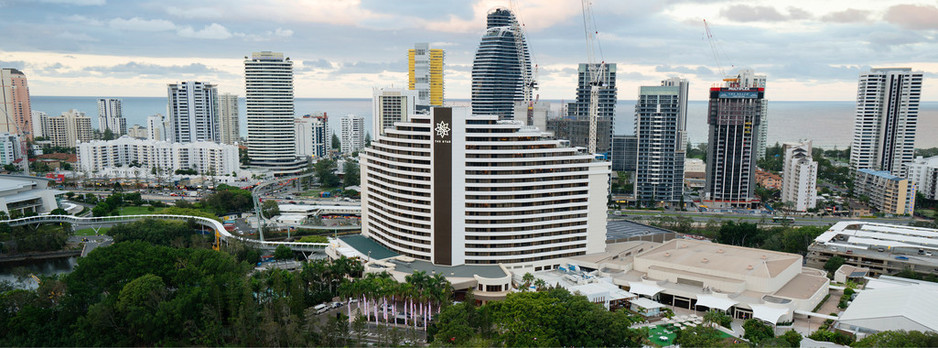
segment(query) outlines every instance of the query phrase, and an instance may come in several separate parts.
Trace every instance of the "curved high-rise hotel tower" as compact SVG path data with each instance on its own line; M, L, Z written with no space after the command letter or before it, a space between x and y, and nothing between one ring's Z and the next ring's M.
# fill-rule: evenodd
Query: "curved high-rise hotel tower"
M569 145L569 141L552 139L548 134L519 120L501 120L495 115L471 115L467 108L438 108L429 115L417 114L377 135L370 146L360 153L362 200L362 234L399 254L439 265L457 265L502 264L526 267L556 266L559 258L602 252L605 248L606 220L606 196L610 171L609 162L599 161Z
M514 101L524 100L524 73L532 77L530 58L527 45L515 16L509 10L502 8L497 8L490 11L487 16L487 28L482 38L473 63L472 73L471 105L473 114L482 115L492 114L505 118L513 118Z

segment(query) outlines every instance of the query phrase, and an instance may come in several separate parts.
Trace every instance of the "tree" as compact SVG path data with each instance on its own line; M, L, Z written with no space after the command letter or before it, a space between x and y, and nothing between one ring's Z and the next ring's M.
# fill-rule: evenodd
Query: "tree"
M372 139L370 133L371 132L366 132L366 134L364 138L364 145L365 147L369 147L371 143Z
M900 331L886 331L880 332L867 336L852 346L856 347L938 347L938 333L931 331L927 332L898 330Z
M758 344L763 341L774 337L773 329L758 319L749 319L744 322L743 327L745 331L744 338L756 344Z
M332 149L336 149L337 150L341 148L341 142L338 136L334 133L332 135L331 141L331 145Z
M335 161L328 159L321 159L315 163L314 168L315 174L323 188L330 188L338 186L339 182L339 178L335 175L336 165Z
M13 164L7 164L3 166L4 170L5 170L9 172L19 172L20 170L20 168Z
M714 328L705 326L694 326L678 331L674 344L684 347L712 347L723 346L723 340L718 330Z
M724 312L716 310L710 310L704 314L703 319L704 323L712 323L720 325L727 328L731 328L732 318Z
M274 200L267 200L262 203L261 208L264 218L269 219L279 214L280 212L278 203Z
M797 332L793 330L790 330L786 332L780 337L789 343L791 347L800 347L800 343L803 339L802 335Z
M248 152L246 148L240 148L239 146L239 160L240 164L245 165L249 165L250 163L250 158L248 154Z
M293 254L292 249L284 245L279 245L276 249L274 253L274 258L280 260L286 260L291 259L293 258Z
M102 140L112 140L116 137L115 136L113 132L110 128L106 128L103 133L102 138Z
M831 273L835 272L838 269L844 264L846 260L842 257L838 255L834 255L824 264L824 269Z
M343 183L345 187L359 185L360 181L359 166L358 164L350 160L345 162L344 169Z

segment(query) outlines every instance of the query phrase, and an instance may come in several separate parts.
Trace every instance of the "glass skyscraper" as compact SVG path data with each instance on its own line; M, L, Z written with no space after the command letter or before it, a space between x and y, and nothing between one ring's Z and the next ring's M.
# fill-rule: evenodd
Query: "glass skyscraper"
M527 45L515 16L509 10L502 8L495 8L487 14L487 29L483 36L474 60L472 70L471 106L473 114L482 115L494 114L504 118L513 119L514 102L524 100L524 73L528 76L528 80L532 81L531 63Z

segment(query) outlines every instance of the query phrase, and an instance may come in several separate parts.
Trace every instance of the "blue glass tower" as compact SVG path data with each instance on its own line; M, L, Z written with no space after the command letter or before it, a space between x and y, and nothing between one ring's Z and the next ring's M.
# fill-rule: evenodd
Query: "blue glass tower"
M527 76L532 77L530 58L526 42L515 17L509 10L502 8L497 8L490 11L487 16L487 28L482 38L473 63L472 74L471 104L473 113L478 115L493 114L498 115L503 118L513 118L513 112L514 102L523 100L524 92L524 72Z

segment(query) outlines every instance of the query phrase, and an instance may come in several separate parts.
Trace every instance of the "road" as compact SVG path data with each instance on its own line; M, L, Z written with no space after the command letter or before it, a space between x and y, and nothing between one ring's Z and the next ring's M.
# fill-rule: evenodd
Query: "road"
M612 218L618 217L636 220L653 220L659 217L669 216L672 217L690 217L694 222L701 223L705 223L712 219L723 220L742 220L746 222L763 223L772 224L771 216L765 215L718 213L711 213L672 211L623 210L620 215L613 213L608 216ZM881 223L906 225L916 220L910 217L882 218L859 218L837 217L808 217L792 216L796 220L792 225L801 226L821 226L830 225L842 221L864 221Z
M81 257L85 256L96 248L101 247L107 246L113 243L113 238L109 236L105 235L99 235L95 236L72 236L68 238L68 243L84 243L84 246L82 250Z

